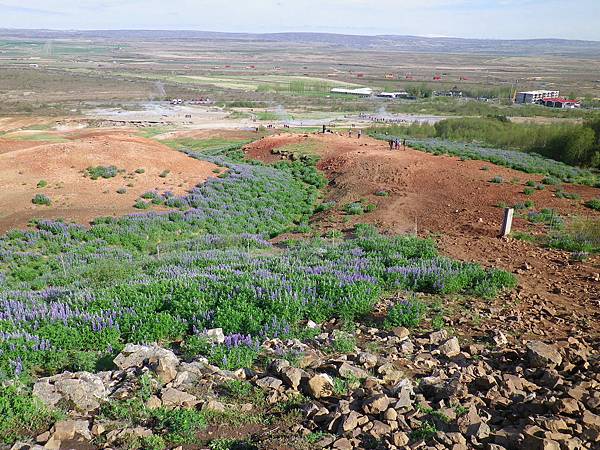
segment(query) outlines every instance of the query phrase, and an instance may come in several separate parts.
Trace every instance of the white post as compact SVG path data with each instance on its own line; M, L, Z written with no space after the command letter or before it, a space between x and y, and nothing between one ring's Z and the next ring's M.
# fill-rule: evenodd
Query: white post
M504 212L504 216L501 231L501 237L505 237L509 235L511 231L514 212L514 208L505 208Z

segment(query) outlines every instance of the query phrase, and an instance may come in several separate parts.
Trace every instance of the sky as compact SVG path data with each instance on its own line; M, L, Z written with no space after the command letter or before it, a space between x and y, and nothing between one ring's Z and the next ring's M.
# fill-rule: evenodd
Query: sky
M369 35L383 34L505 39L558 38L593 40L600 41L600 0L0 0L0 28L30 28L84 30L97 29L136 29L193 30L235 32L321 32Z

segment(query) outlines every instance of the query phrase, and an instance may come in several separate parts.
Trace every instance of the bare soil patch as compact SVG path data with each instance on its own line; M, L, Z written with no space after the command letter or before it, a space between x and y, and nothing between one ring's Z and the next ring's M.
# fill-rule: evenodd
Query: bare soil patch
M118 216L137 211L132 207L139 196L148 190L169 191L181 195L190 188L214 175L212 171L216 166L207 162L196 160L154 141L121 133L103 133L97 137L92 135L64 143L40 143L7 141L0 141L0 177L2 188L0 192L0 232L13 228L23 227L33 218L63 219L83 223L87 223L98 216ZM124 170L113 178L93 180L84 176L85 169L92 166L112 166ZM37 193L47 195L52 201L51 206L34 205L31 201ZM48 185L42 188L36 187L42 179ZM136 169L144 169L143 173L135 173ZM116 193L124 187L126 193ZM166 177L159 175L168 170Z

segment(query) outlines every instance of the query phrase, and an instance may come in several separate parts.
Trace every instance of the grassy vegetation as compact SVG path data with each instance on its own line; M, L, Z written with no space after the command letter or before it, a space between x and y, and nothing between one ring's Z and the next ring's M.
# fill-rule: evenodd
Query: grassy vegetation
M476 143L506 149L520 150L527 153L537 154L572 165L576 165L600 168L600 119L596 118L588 120L582 124L576 124L572 123L545 125L526 123L514 123L501 116L496 118L472 118L450 119L439 122L434 125L415 125L407 127L398 126L386 128L387 134L421 138L434 138L446 141ZM373 133L381 134L382 129L373 129Z

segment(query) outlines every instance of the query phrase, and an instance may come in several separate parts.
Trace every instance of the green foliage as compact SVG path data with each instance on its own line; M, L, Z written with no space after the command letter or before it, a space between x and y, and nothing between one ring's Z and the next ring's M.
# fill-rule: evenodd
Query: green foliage
M504 182L503 178L500 176L495 176L489 181L492 183L500 184Z
M43 194L36 194L32 199L32 203L36 205L41 205L50 206L51 204L51 199L47 196Z
M420 325L424 317L427 308L425 304L415 298L411 300L406 300L396 303L389 309L384 322L384 327L389 328L401 326L409 328L415 328Z
M167 170L163 170L159 175L160 176L158 177L165 178L170 174L170 170L166 169Z
M60 413L48 410L42 402L33 396L30 390L17 383L13 385L4 385L0 386L0 442L7 444L11 444L18 439L31 437L48 429L51 423L60 417Z
M572 179L584 184L593 185L599 183L598 176L592 172L571 170L556 163L558 161L574 166L592 167L600 168L600 160L600 119L589 120L582 124L569 123L548 125L544 124L518 123L490 117L486 118L456 118L444 120L428 127L425 134L420 126L417 131L414 127L392 126L384 128L375 128L370 132L380 139L387 139L391 136L412 137L410 145L416 148L427 147L427 151L435 153L450 153L467 159L481 159L532 173L548 173L562 179ZM510 149L525 153L520 159L516 154L511 156L499 149ZM446 144L452 142L463 144L456 147ZM479 147L480 143L495 149ZM539 155L550 159L545 162Z
M600 211L600 198L594 198L596 199L592 199L585 202L584 205L589 208L598 211Z
M44 180L40 180L37 184L37 188L42 188L46 187L48 183Z
M581 198L579 194L575 193L570 193L565 191L561 189L557 189L555 192L555 196L558 198L568 199L573 200L578 200Z
M333 336L331 343L331 348L334 352L341 353L345 354L353 352L356 347L356 339L348 333L340 331L336 331Z
M413 431L410 435L411 438L417 440L428 440L432 438L437 434L438 430L436 426L433 422L428 420L429 421L424 421L418 429Z
M563 229L552 232L548 238L547 245L550 247L572 252L589 253L596 253L600 252L600 219L596 218L581 218L570 221Z
M143 168L139 168L135 170L136 175L137 174L141 174L145 173L145 169Z
M96 180L100 178L108 179L111 178L116 177L119 172L123 172L123 170L118 169L116 166L113 165L109 166L91 166L86 169L86 175L90 177L92 180Z
M144 210L150 208L151 204L151 202L144 202L143 200L139 199L138 199L133 206L137 209Z
M531 188L525 188L523 191L524 195L533 195L535 191L535 189Z

